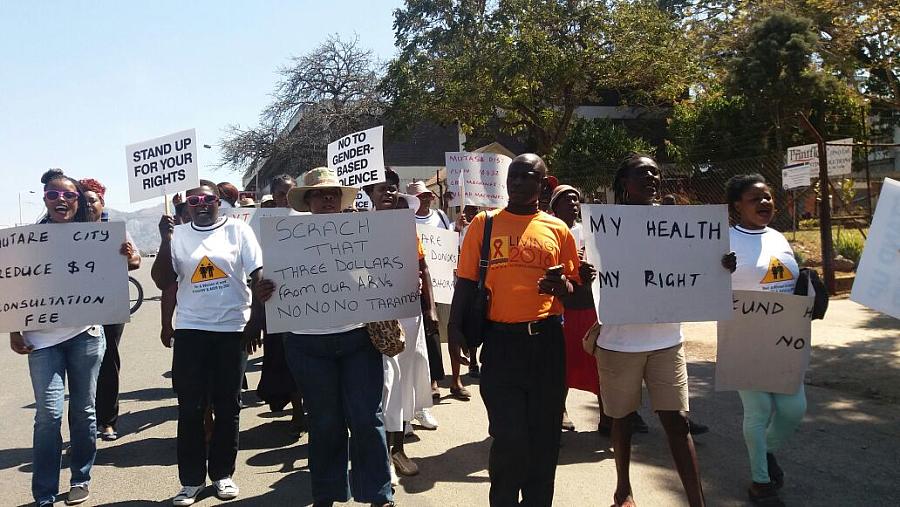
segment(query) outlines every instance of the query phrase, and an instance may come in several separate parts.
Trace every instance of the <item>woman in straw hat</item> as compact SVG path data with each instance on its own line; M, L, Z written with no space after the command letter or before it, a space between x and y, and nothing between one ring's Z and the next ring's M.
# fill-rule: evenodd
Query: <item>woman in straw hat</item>
M304 395L305 406L308 411L309 442L309 463L314 506L329 506L336 502L347 502L351 496L357 501L380 506L393 505L388 458L381 405L383 378L382 357L372 344L364 323L354 323L349 325L286 334L284 341L285 356L294 377ZM290 190L287 195L291 207L297 211L324 214L340 213L353 205L358 189L342 186L332 170L320 166L304 174L303 185ZM263 302L272 296L276 285L270 280L262 280L258 286L258 296ZM348 460L353 464L352 478L348 473Z

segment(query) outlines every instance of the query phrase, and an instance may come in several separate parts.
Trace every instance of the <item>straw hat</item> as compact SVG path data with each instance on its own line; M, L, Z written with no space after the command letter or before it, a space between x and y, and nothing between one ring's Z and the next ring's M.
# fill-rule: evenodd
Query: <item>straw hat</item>
M555 187L552 193L549 205L549 209L553 210L555 203L559 197L563 194L567 192L574 192L577 196L580 202L581 198L580 191L569 185L563 184Z
M294 210L303 212L310 211L309 207L305 200L306 193L312 189L333 188L341 189L341 199L340 210L352 208L358 191L355 187L343 186L338 179L334 171L325 167L317 167L304 174L302 186L295 187L288 192L287 197L289 204Z

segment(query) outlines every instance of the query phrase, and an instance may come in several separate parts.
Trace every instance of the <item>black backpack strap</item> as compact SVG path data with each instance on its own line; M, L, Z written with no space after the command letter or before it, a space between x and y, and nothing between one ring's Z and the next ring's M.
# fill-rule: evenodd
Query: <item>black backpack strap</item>
M489 264L490 246L491 235L492 231L493 215L485 211L486 218L485 220L484 231L482 239L481 252L479 264L479 272L478 289L480 290L484 288L486 277Z

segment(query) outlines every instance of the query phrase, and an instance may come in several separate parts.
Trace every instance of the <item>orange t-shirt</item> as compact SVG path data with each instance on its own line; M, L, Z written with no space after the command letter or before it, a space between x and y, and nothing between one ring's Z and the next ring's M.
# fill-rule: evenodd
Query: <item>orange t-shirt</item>
M577 281L579 262L575 240L564 222L542 211L532 215L516 215L503 210L496 214L493 221L486 286L491 295L488 317L491 321L510 323L526 322L563 314L563 305L558 298L538 292L538 282L544 275L548 267L563 264L563 272L568 279ZM459 277L478 282L479 264L486 214L480 212L469 225L461 251L457 272Z

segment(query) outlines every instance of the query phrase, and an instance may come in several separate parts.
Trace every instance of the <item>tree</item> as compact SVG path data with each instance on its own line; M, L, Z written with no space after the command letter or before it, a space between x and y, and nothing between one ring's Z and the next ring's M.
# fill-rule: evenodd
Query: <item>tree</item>
M621 160L630 152L638 152L653 155L655 151L652 146L640 137L634 137L629 134L626 128L605 119L597 119L589 120L580 118L575 120L568 136L548 157L553 174L563 181L586 191L590 191L602 186L610 187L616 169Z
M382 89L390 102L388 113L395 123L411 125L422 118L445 124L457 122L466 133L489 129L523 137L533 151L545 155L566 138L578 106L598 102L602 91L617 91L634 103L650 105L668 104L683 94L693 80L695 68L689 43L671 16L647 1L621 1L599 2L508 0L495 3L467 0L407 0L405 7L395 12L395 37L400 53L389 65Z
M809 134L799 127L796 118L798 111L809 115L822 134L830 138L857 135L860 129L858 106L854 91L823 67L817 52L817 36L810 20L781 12L775 12L751 25L746 32L737 36L740 46L734 50L724 69L721 86L713 84L697 92L694 100L676 105L670 125L672 140L670 150L680 162L709 162L758 156L767 153L783 153L787 145L810 143Z
M226 137L222 140L223 158L220 164L252 171L255 162L268 158L268 172L286 172L297 175L309 169L326 163L327 144L347 134L377 125L384 105L376 89L379 77L372 52L359 46L358 39L346 41L332 35L313 51L303 56L292 58L290 64L280 69L281 80L277 84L271 104L261 113L259 125L249 128L230 126ZM260 178L267 179L275 174L261 174Z

